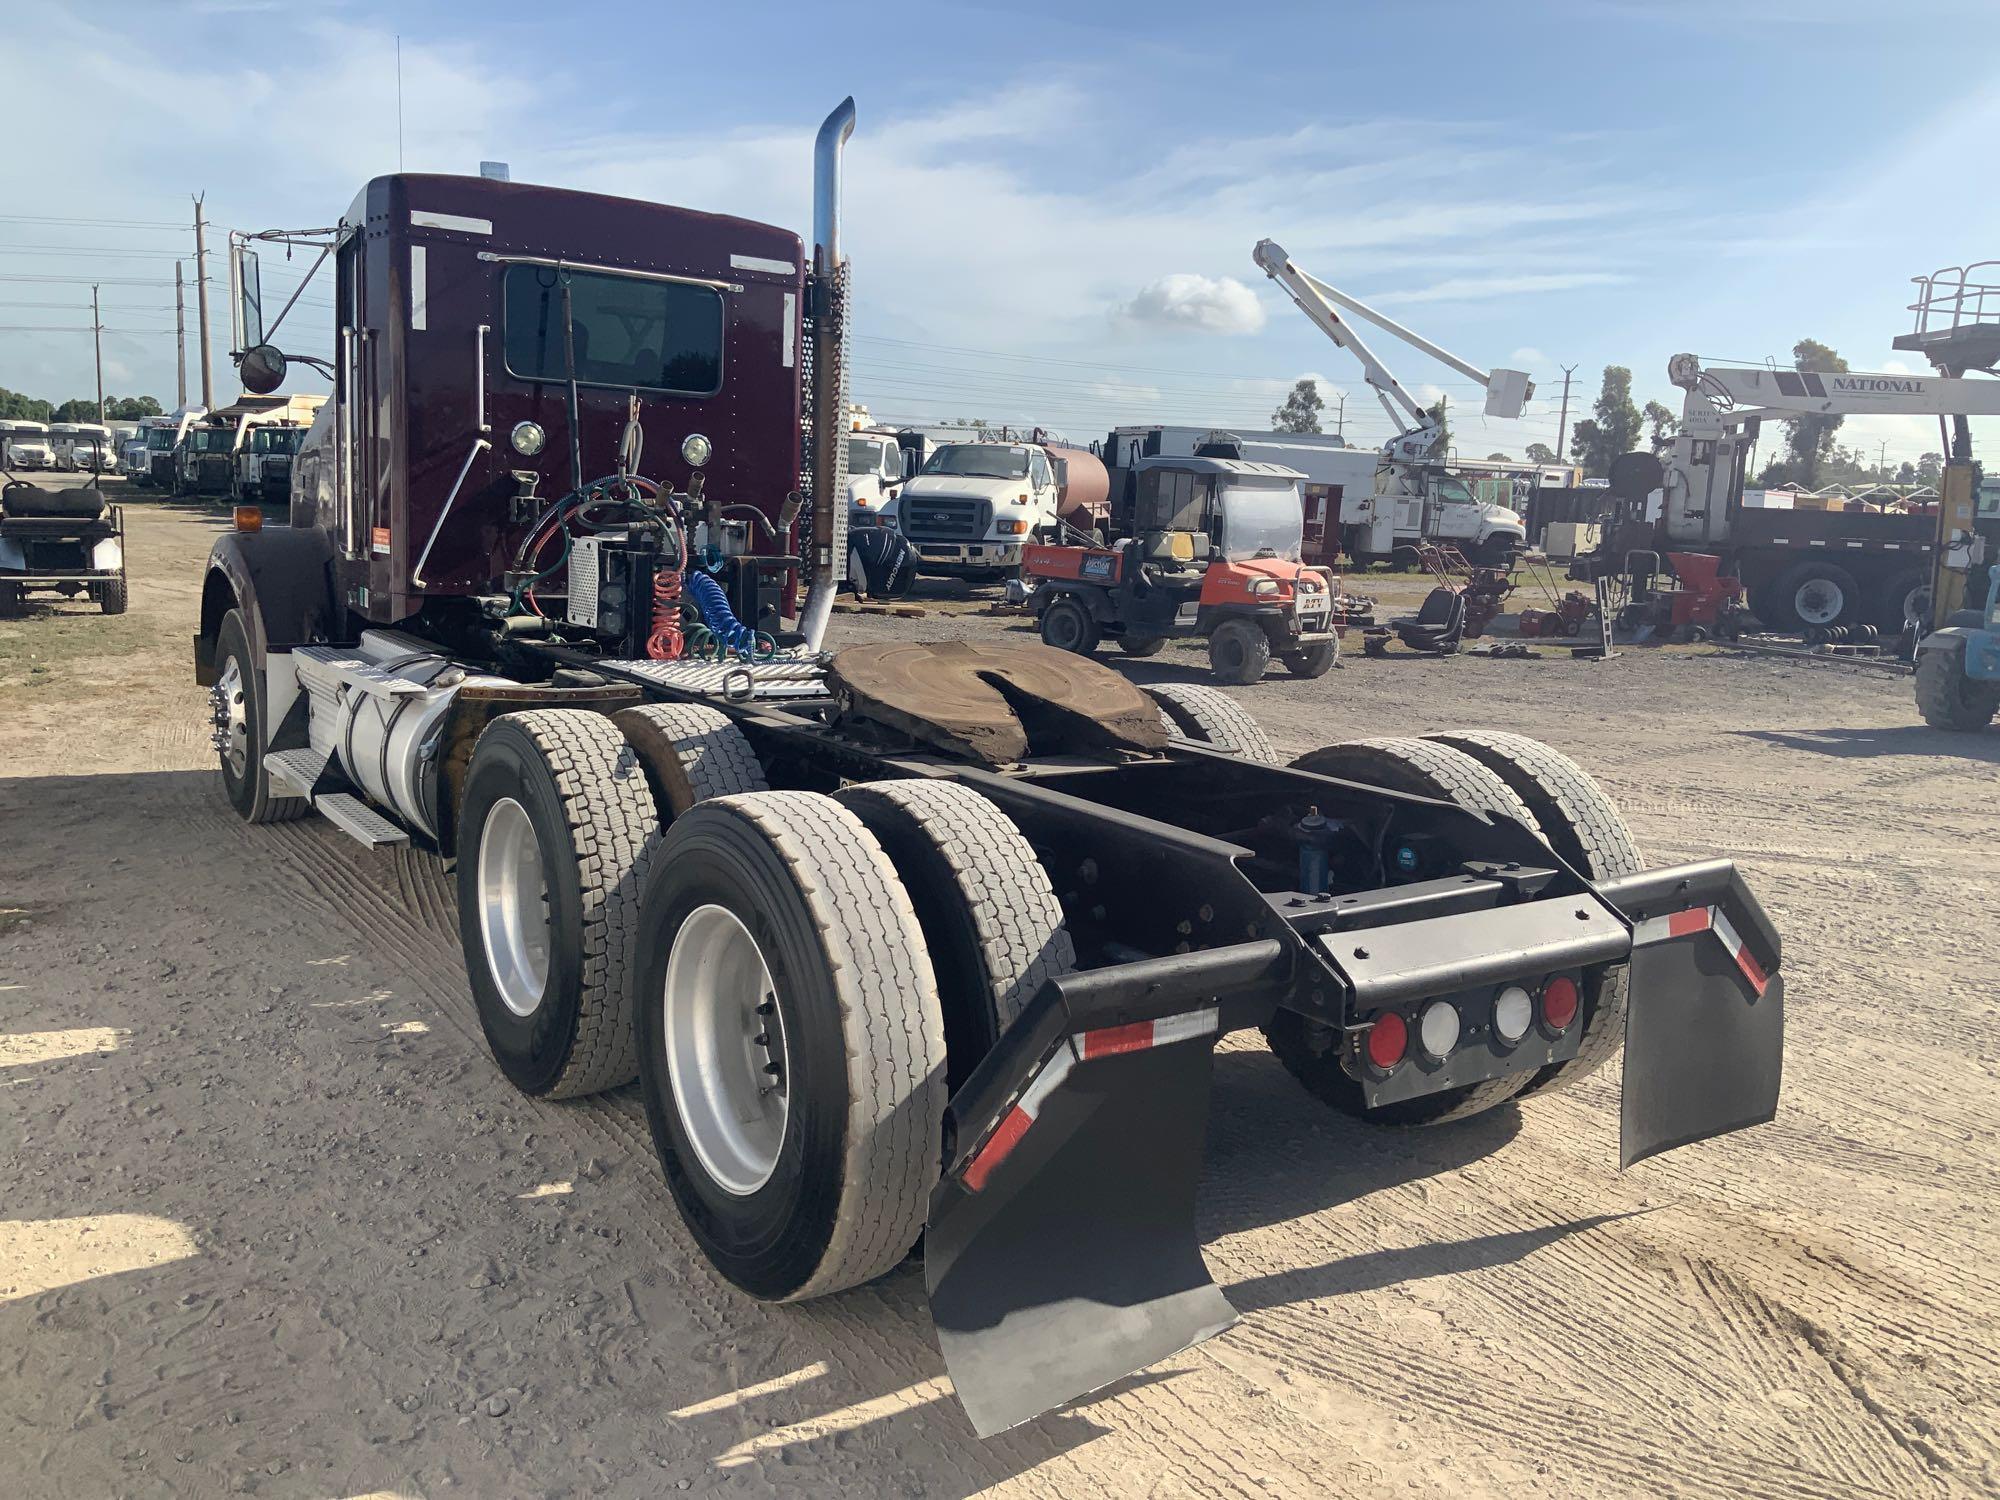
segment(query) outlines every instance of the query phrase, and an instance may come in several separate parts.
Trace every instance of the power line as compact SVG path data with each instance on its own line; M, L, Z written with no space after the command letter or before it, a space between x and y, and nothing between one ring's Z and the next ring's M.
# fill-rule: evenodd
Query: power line
M187 225L155 221L147 221L50 216L0 214L0 222L27 223L67 226L122 228L165 229L186 232Z

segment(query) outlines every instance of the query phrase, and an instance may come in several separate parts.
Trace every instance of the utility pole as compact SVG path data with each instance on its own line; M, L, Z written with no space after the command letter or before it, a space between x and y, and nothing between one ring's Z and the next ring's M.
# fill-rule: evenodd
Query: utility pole
M1572 375L1577 366L1563 367L1564 379L1556 452L1556 459L1559 464L1566 461L1564 444L1566 432L1567 410L1569 402Z
M1344 410L1346 395L1345 390L1340 390L1337 394L1338 405L1337 410L1337 431L1343 442L1345 441Z
M177 409L184 409L187 405L187 361L183 277L183 264L177 259L175 280L176 296L177 373Z
M203 215L203 196L195 196L194 224L196 255L197 306L202 402L205 409L214 410L211 357L211 343L205 253L205 225Z
M1886 467L1886 451L1887 439L1882 439L1878 451L1878 469L1881 475L1881 481L1887 483L1889 476Z
M99 425L105 424L105 408L102 375L101 340L102 327L99 306L99 286L92 284L93 337L96 373L96 400Z

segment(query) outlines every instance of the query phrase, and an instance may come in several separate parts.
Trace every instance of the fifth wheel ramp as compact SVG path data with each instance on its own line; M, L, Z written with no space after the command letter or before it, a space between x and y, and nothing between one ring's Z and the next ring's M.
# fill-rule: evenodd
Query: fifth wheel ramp
M968 642L883 642L850 647L833 656L827 678L853 713L951 753L997 766L1020 760L1029 754L1107 748L1157 752L1168 741L1153 701L1118 673L1072 654L1036 644L980 645Z

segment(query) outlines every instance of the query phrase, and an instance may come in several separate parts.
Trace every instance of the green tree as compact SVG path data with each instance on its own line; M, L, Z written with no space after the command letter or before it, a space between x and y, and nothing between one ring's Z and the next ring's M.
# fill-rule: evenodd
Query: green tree
M1525 455L1528 462L1540 465L1546 465L1558 462L1558 456L1552 448L1542 442L1528 444Z
M1448 454L1451 443L1451 431L1448 419L1448 398L1442 396L1424 410L1435 422L1439 434L1432 452L1441 459Z
M1807 415L1786 419L1787 463L1797 482L1807 488L1815 488L1824 481L1819 478L1822 467L1832 455L1834 436L1844 419L1840 416ZM1820 373L1847 373L1849 364L1831 348L1807 337L1794 345L1794 368L1801 372Z
M1612 460L1636 447L1641 432L1642 416L1631 395L1631 372L1628 367L1608 366L1604 369L1600 393L1593 407L1593 418L1578 421L1572 452L1592 476L1607 476Z
M37 421L46 423L52 420L51 406L47 401L29 397L24 394L0 387L0 419Z
M1326 405L1313 379L1307 377L1298 379L1284 402L1272 415L1272 427L1281 433L1321 433L1320 415Z
M1678 429L1678 422L1671 410L1663 404L1656 400L1647 402L1642 414L1644 422L1648 425L1651 448L1656 455L1664 453L1671 443Z
M1938 453L1924 453L1918 459L1915 474L1915 482L1928 485L1936 485L1942 479L1943 467L1943 455Z
M1900 466L1895 475L1893 482L1900 485L1910 485L1918 483L1916 467L1906 459Z
M1486 462L1510 463L1513 461L1509 455L1503 452L1494 452L1488 454L1486 458Z

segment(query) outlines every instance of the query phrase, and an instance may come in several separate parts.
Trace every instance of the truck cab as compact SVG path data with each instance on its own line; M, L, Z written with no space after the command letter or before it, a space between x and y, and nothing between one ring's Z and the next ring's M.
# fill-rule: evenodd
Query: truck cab
M222 495L230 492L232 457L237 432L230 426L206 422L189 427L174 452L173 493L185 496Z
M894 523L913 547L919 572L993 580L1015 571L1021 564L1024 545L1058 533L1059 491L1055 470L1044 450L1036 444L979 441L944 445L936 450L891 506Z
M248 428L232 458L231 493L236 502L277 506L288 506L291 491L293 464L307 429L287 423L262 423Z
M851 525L877 525L900 492L905 480L904 450L894 432L877 430L857 430L848 435L848 475L847 492Z
M1401 469L1391 466L1381 471L1379 491L1344 495L1341 508L1343 549L1352 557L1365 560L1388 557L1397 549L1424 542L1453 544L1479 563L1504 566L1511 554L1525 546L1525 522L1520 514L1507 506L1481 500L1467 481L1437 464Z
M100 472L111 466L112 433L106 425L91 423L58 423L50 426L57 466L65 471L78 472Z

